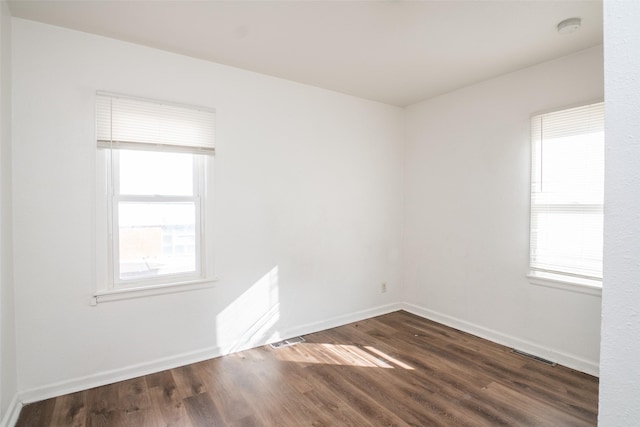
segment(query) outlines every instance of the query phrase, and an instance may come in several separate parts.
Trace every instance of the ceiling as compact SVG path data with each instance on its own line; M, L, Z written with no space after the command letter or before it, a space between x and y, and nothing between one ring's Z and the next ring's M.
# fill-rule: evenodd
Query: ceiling
M602 1L559 0L445 1L316 1L294 0L285 1L141 0L88 0L56 1L13 0L8 2L13 16L119 39L324 88L393 105L404 106L508 72L573 53L602 43ZM582 28L574 34L559 35L555 28L559 21L573 17L582 17Z

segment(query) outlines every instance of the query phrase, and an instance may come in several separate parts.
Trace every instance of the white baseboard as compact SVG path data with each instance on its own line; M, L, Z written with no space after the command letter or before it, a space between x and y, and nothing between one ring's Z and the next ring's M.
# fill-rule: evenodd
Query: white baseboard
M23 404L26 404L62 395L109 384L116 382L130 379L160 371L174 368L188 364L193 363L220 356L221 352L219 348L215 347L208 347L197 351L184 353L169 357L157 359L146 363L132 365L118 369L104 371L94 374L63 381L54 383L20 392L19 398Z
M269 337L265 336L259 340L255 340L255 334L251 333L244 336L237 342L230 346L224 347L211 347L130 366L54 383L20 392L16 401L26 404L58 396L133 378L202 361L249 348L257 347L270 343ZM334 317L328 319L285 329L278 332L279 339L285 339L300 335L308 334L339 326L402 309L401 304L390 304Z
M337 316L327 319L285 329L278 331L278 339L285 339L300 335L305 335L400 310L404 310L411 313L489 340L503 345L521 350L595 376L599 375L599 364L524 340L447 315L409 303L395 303ZM15 396L1 423L0 427L12 427L17 421L22 404L29 403L137 377L217 357L234 352L267 344L271 341L267 335L257 342L254 335L250 334L227 348L211 347L143 363L51 384L24 391Z
M283 335L283 339L313 333L359 321L373 317L382 315L401 310L403 305L397 303L387 305L338 316L329 319L287 329Z
M0 427L14 427L18 419L22 406L18 398L18 396L16 393L10 403L4 416L0 422Z
M406 311L416 315L474 335L508 347L514 348L557 363L564 366L595 376L599 376L599 366L598 362L591 361L528 341L518 338L460 319L412 304L408 303L402 303L401 308Z

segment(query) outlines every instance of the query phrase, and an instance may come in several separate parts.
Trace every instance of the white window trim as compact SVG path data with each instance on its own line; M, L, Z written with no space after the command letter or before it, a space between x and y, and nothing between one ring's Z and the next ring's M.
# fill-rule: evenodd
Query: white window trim
M111 289L112 290L97 291L92 295L91 305L96 305L100 303L131 299L190 291L214 288L218 279L212 278L212 279L187 282L181 282L135 288Z
M107 302L196 290L214 288L217 280L214 275L214 261L211 246L213 239L213 233L210 225L213 211L213 198L211 180L213 173L213 156L203 156L198 160L204 163L200 169L203 173L198 185L202 186L200 191L203 196L203 205L200 210L200 238L203 242L200 256L201 270L201 275L179 275L132 282L128 285L122 285L116 286L114 264L113 238L112 234L114 230L110 213L113 201L109 194L109 181L111 177L110 162L111 150L98 148L96 156L97 181L96 188L96 266L97 286L91 297L91 305Z
M537 271L529 271L527 277L530 283L534 285L591 295L601 296L602 290L602 282L601 280L581 278Z
M201 230L196 235L197 243L200 248L200 255L196 261L198 274L181 274L146 280L131 281L126 285L121 282L116 285L114 266L112 209L114 200L110 191L112 180L111 159L112 149L103 147L96 150L95 164L96 176L96 191L94 219L95 223L95 270L96 284L91 296L90 305L94 306L100 303L181 292L214 288L217 280L214 275L213 238L213 215L214 209L213 178L214 161L213 150L198 151L193 149L182 150L197 155L195 161L200 163L199 167L194 168L194 174L201 174L195 177L193 184L199 188L193 188L199 198L199 205L196 209L196 220ZM163 151L165 147L149 146L151 151ZM132 196L126 196L128 200Z

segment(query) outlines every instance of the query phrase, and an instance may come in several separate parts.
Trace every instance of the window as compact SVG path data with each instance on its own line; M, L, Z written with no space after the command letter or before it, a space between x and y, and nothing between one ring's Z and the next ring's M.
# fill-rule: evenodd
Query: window
M207 250L207 234L210 201L208 179L208 167L214 151L214 114L212 110L178 105L163 102L135 99L112 94L98 93L96 105L98 152L103 168L106 200L102 205L107 211L104 216L106 232L106 266L107 284L96 294L135 289L191 284L205 281L211 274L210 255Z
M530 257L530 277L553 280L570 284L601 287L602 270L603 218L604 164L604 103L597 103L532 117L532 155Z

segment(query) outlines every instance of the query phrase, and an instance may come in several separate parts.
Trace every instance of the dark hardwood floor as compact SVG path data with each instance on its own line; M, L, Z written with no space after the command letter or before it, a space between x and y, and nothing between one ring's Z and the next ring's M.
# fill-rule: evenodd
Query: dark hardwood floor
M514 354L507 348L404 312L400 311L386 315L305 336L306 342L277 350L266 346L134 379L30 404L23 408L17 426L294 426L578 426L597 425L598 378L560 366L551 366Z

